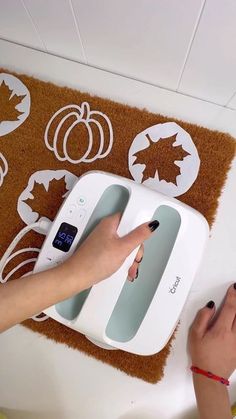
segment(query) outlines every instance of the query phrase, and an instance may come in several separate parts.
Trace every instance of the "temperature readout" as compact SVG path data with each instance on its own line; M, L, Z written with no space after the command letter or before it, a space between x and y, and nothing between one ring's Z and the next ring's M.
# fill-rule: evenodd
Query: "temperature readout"
M52 243L53 247L54 247L64 252L68 252L70 249L73 242L78 231L76 227L65 222L63 222L60 226L54 239Z

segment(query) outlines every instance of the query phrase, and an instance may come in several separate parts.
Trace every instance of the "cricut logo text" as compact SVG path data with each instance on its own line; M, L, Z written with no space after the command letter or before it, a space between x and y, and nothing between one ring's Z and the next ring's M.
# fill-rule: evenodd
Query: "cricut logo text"
M177 292L176 291L181 279L180 277L176 276L176 280L173 285L172 288L169 289L169 292L173 294Z

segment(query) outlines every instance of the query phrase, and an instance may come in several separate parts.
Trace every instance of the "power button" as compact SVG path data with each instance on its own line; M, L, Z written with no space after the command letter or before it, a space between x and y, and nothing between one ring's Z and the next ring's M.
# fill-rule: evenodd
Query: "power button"
M81 220L85 217L86 213L86 210L84 209L80 209L77 214L78 220L83 221Z
M83 196L79 196L77 201L78 205L83 206L85 203L85 197Z

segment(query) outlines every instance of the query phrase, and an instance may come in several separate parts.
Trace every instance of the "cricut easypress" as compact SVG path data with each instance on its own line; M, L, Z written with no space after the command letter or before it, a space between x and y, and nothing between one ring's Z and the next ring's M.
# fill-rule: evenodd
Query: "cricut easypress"
M62 262L74 252L102 218L120 211L122 215L117 234L123 236L140 224L156 218L159 222L159 227L144 244L144 257L140 265L138 278L133 282L127 281L127 274L138 250L132 252L118 271L108 278L91 288L80 293L45 310L46 314L57 321L83 334L96 344L107 349L118 348L135 354L148 355L159 352L166 344L175 328L201 259L208 234L208 225L205 219L200 213L175 199L163 195L131 180L105 172L91 171L80 177L60 209L45 240L33 272L42 271Z

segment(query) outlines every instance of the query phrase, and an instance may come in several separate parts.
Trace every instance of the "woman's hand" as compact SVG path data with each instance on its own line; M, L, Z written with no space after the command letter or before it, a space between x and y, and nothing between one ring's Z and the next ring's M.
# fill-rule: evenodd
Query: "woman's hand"
M190 329L189 336L189 348L193 365L199 368L224 378L228 379L236 367L236 322L235 318L236 312L236 289L232 285L228 290L224 301L218 313L216 313L215 303L211 301L203 308L198 312ZM229 397L227 387L223 384L199 374L193 373L193 380L200 419L228 419L232 418Z
M159 221L154 221L150 223L145 223L141 225L122 238L118 237L117 230L120 219L120 214L116 214L111 216L107 217L102 220L74 254L62 265L62 269L66 268L69 276L73 278L76 283L84 288L87 288L112 275L121 266L128 255L145 240L149 238L151 234L159 225ZM129 274L132 280L136 276L138 265L142 257L143 247L141 246L137 254L134 262L129 271ZM78 278L78 272L83 272L83 278ZM78 280L83 282L79 284Z
M116 271L121 265L129 254L139 245L150 236L153 231L158 227L159 222L155 221L141 225L124 237L120 238L117 233L120 217L119 213L102 220L80 247L77 252L64 263L47 271L40 272L26 277L0 285L0 332L42 311L48 307L68 298L79 292L108 277ZM130 269L137 271L135 262ZM142 252L142 247L136 256L139 257Z
M228 379L235 369L236 367L236 283L235 285L230 286L227 292L226 297L218 314L216 314L215 305L213 301L209 302L206 307L203 308L198 312L190 330L189 337L189 348L193 365L210 372Z

